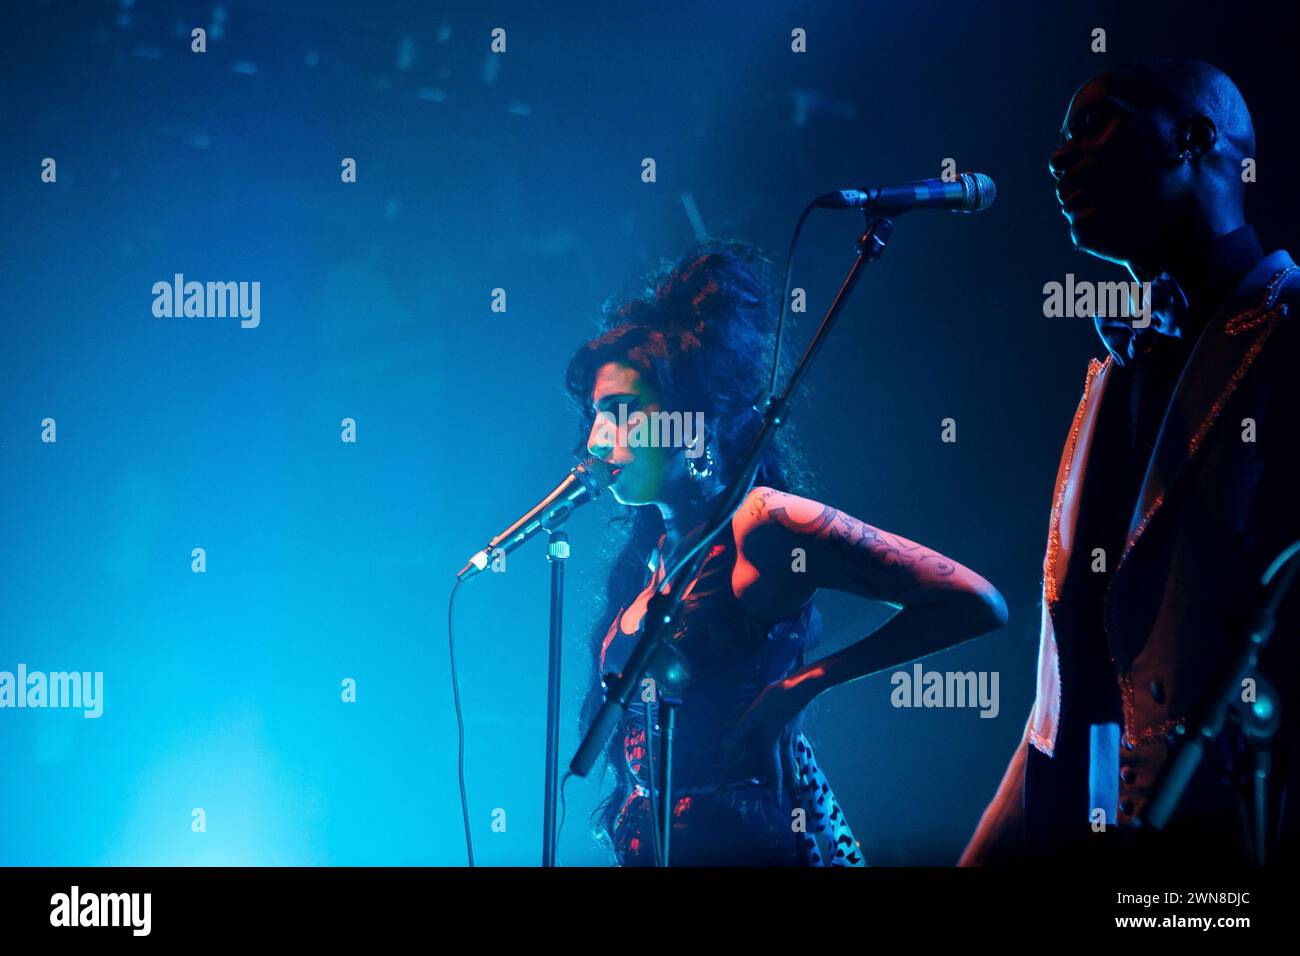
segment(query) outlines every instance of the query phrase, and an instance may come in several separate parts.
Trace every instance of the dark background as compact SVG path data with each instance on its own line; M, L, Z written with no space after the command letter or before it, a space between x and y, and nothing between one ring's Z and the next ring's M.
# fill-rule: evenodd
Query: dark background
M908 216L850 304L793 418L815 458L823 500L966 562L1002 588L1012 615L1005 629L927 662L932 669L998 671L1001 712L893 709L887 673L828 693L810 721L821 759L872 864L948 864L955 860L1001 774L1031 704L1042 556L1057 459L1097 341L1088 321L1042 317L1044 282L1127 277L1072 250L1046 165L1072 90L1093 73L1132 57L1206 58L1237 80L1257 120L1258 176L1248 207L1267 250L1292 245L1296 34L1279 3L560 3L8 2L0 37L0 202L5 210L0 619L0 668L103 670L109 699L99 722L57 712L0 712L0 816L0 864L459 864L463 859L445 632L447 589L466 556L562 475L574 437L561 374L605 297L696 239L682 196L691 195L708 235L751 240L779 258L803 203L827 189L938 176L945 156L997 179L998 203L980 217ZM540 841L547 571L540 546L464 590L456 616L468 741L467 771L479 862L534 865ZM572 521L564 751L571 754L610 503L604 500ZM150 286L178 272L197 280L261 280L262 326L244 331L234 320L154 319ZM795 264L809 307L788 341L801 346L851 261L859 220L827 212L810 221ZM880 609L841 595L824 596L827 651L856 640L884 618ZM571 784L562 862L602 863L585 827L597 787ZM189 52L194 25L210 27L208 53ZM41 418L58 419L58 445L39 443ZM207 575L188 569L193 546L209 549ZM507 54L488 53L489 31L507 29ZM339 703L340 679L358 680L357 704ZM339 442L341 418L358 420L357 445ZM339 182L343 156L358 159L358 183ZM58 183L39 182L45 156L58 159ZM808 30L808 53L790 52L792 28ZM958 442L939 442L943 418L957 419ZM507 289L508 312L490 312L492 288ZM191 832L191 808L206 808L208 832ZM644 156L656 158L658 182L640 182ZM1107 30L1107 53L1090 52L1093 28Z

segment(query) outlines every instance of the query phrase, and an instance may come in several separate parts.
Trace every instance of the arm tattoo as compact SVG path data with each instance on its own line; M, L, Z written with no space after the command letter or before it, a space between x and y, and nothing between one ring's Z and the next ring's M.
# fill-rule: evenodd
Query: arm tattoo
M858 562L869 560L873 566L891 571L918 571L923 564L933 576L946 577L954 575L955 567L950 561L918 544L902 541L896 537L839 512L837 516L837 528L832 528L828 537L842 545L843 552Z
M749 509L750 515L755 519L760 518L766 506L767 500L777 494L775 490L769 489L752 498ZM777 509L784 513L784 509Z
M770 510L771 517L787 529L798 534L818 535L833 523L838 513L835 509L828 506L823 506L822 512L815 518L807 522L798 522L791 518L784 507L777 507Z
M830 541L848 576L869 586L887 583L893 588L900 588L899 597L906 597L935 587L948 585L956 570L952 562L920 545L889 534L828 506L823 506L821 513L811 521L799 522L791 518L783 506L770 509L770 516L787 529L797 534L824 538Z

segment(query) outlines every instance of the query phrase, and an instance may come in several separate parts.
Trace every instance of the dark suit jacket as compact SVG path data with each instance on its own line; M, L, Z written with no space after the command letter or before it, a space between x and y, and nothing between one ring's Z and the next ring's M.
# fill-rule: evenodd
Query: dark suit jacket
M1163 421L1118 562L1111 563L1102 620L1122 717L1118 828L1122 833L1141 814L1164 769L1175 737L1200 711L1246 631L1264 568L1300 534L1300 272L1285 251L1266 256L1242 281L1206 326L1187 361ZM1111 359L1092 361L1058 471L1045 559L1037 693L1024 738L962 861L992 862L1027 849L1053 853L1071 838L1096 841L1088 824L1085 728L1062 726L1062 701L1086 685L1073 662L1083 658L1074 642L1102 639L1071 603L1071 577L1089 574L1096 529L1079 527L1080 506L1097 490L1088 486L1089 457L1106 445L1097 436L1115 417L1106 413L1127 391L1126 371ZM1235 791L1219 781L1229 757L1219 747L1211 755L1168 832L1185 834L1187 856L1230 858L1241 849ZM1286 616L1261 669L1283 689L1284 704L1300 710L1295 696L1297 635L1286 630L1300 615ZM1295 735L1288 719L1279 740L1273 808L1293 757ZM1244 439L1253 421L1254 441Z

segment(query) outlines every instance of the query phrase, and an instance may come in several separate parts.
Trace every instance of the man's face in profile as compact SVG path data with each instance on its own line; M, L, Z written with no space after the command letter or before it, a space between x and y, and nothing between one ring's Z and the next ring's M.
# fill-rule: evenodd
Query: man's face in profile
M1050 157L1049 167L1057 182L1057 193L1076 248L1113 261L1126 262L1155 245L1167 226L1167 191L1172 154L1167 123L1150 110L1136 107L1114 75L1101 74L1080 87L1073 97L1062 126L1060 144Z

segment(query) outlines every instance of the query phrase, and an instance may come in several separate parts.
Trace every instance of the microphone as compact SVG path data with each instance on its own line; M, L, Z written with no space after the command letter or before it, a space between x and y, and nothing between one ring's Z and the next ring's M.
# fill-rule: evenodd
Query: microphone
M978 212L988 208L996 198L996 186L990 177L980 173L960 173L958 179L952 182L936 179L923 180L890 186L843 190L823 195L814 200L814 205L821 208L842 209L865 209L875 213L894 215L916 209L942 209L965 213Z
M612 482L614 476L606 464L594 456L588 456L575 466L555 489L489 542L486 547L473 555L457 575L458 580L465 581L484 571L495 552L510 553L543 530L551 530L563 523L576 508L593 500Z

